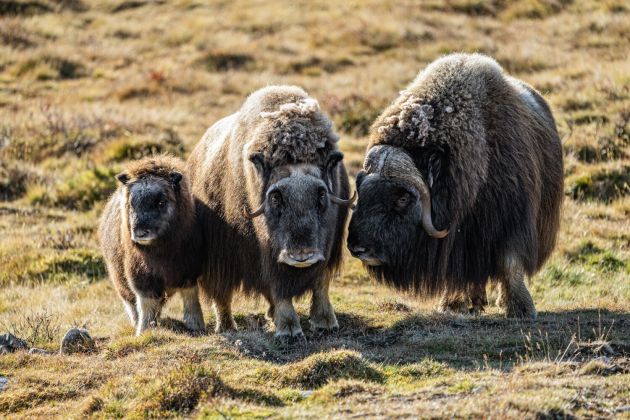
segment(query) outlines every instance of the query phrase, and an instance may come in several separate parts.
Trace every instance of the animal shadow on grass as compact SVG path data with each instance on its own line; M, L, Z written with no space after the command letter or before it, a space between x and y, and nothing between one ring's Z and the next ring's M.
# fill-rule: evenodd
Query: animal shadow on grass
M427 358L446 363L456 369L476 369L482 366L509 369L517 363L528 360L555 361L583 360L604 356L622 358L626 363L630 354L630 313L585 308L581 310L550 312L539 312L537 321L526 321L506 318L498 314L483 314L478 316L428 312L424 313L410 313L389 327L375 327L364 317L349 313L337 313L340 329L328 332L313 332L308 329L307 317L301 319L307 340L305 345L280 345L272 339L271 328L261 314L236 317L240 331L227 334L228 342L244 356L282 364L295 362L314 354L337 349L353 350L359 352L366 360L377 363L400 364L415 363Z

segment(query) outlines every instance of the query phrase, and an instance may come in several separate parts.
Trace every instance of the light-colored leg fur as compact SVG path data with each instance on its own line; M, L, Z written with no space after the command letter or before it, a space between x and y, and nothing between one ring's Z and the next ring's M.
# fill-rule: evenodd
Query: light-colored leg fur
M221 333L231 331L236 331L237 327L232 315L231 306L231 296L227 299L223 300L219 300L215 299L213 306L215 314L215 322L216 320L215 331L217 333Z
M339 326L335 313L329 298L329 280L325 279L320 286L314 289L313 292L310 313L310 324L311 330L324 329L328 330L340 327Z
M507 258L505 265L505 273L499 280L500 288L499 305L505 309L507 318L535 319L537 315L533 300L529 292L525 283L525 274L521 263L514 258Z
M274 321L276 329L275 336L280 337L288 336L293 337L303 337L303 332L301 327L299 318L296 313L291 299L282 299L276 301L274 307Z
M139 320L137 325L136 334L139 337L145 329L155 327L163 304L163 299L147 298L138 295L136 298L138 315L139 315Z
M137 327L138 318L138 314L136 308L136 307L133 303L123 299L123 303L125 307L125 310L133 327Z
M204 331L205 329L203 315L199 299L198 288L194 286L195 287L179 289L183 303L183 317L184 323L189 330L194 331Z

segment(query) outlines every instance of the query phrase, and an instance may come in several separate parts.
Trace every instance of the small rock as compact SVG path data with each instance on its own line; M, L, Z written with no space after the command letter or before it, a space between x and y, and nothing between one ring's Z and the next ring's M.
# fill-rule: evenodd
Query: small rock
M6 333L0 337L0 347L2 347L6 353L11 353L17 350L25 350L29 348L26 342L10 333Z
M31 354L45 355L49 355L54 354L51 352L43 349L37 348L31 348L28 353Z
M311 390L305 390L300 392L302 398L306 398L310 397L313 393L313 391Z
M64 336L61 343L60 350L60 354L87 353L94 351L96 348L95 342L86 329L82 328L71 328Z
M0 391L4 390L5 389L7 384L8 384L8 378L0 376Z

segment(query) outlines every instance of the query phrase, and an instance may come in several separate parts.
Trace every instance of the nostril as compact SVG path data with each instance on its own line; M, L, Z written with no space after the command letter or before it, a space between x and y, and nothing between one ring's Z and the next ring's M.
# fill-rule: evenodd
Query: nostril
M367 249L364 247L358 246L354 246L356 247L351 248L351 252L352 252L356 254L361 254L365 253Z
M295 261L302 262L306 261L310 259L315 255L315 251L306 250L302 250L304 251L297 251L291 252L288 254L290 258L294 260Z

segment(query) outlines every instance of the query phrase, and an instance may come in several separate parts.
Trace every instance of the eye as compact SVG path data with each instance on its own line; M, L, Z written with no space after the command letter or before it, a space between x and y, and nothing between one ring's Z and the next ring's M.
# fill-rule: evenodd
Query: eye
M323 202L326 200L327 196L327 192L324 188L320 188L318 191L318 197L321 202Z
M398 197L396 201L396 205L399 209L403 209L407 207L411 201L411 197L409 193L405 192L404 194L399 197Z
M269 199L271 206L276 207L280 206L282 202L282 197L279 191L274 191L269 194Z
M162 199L158 202L158 207L160 208L164 208L166 205L166 200Z

